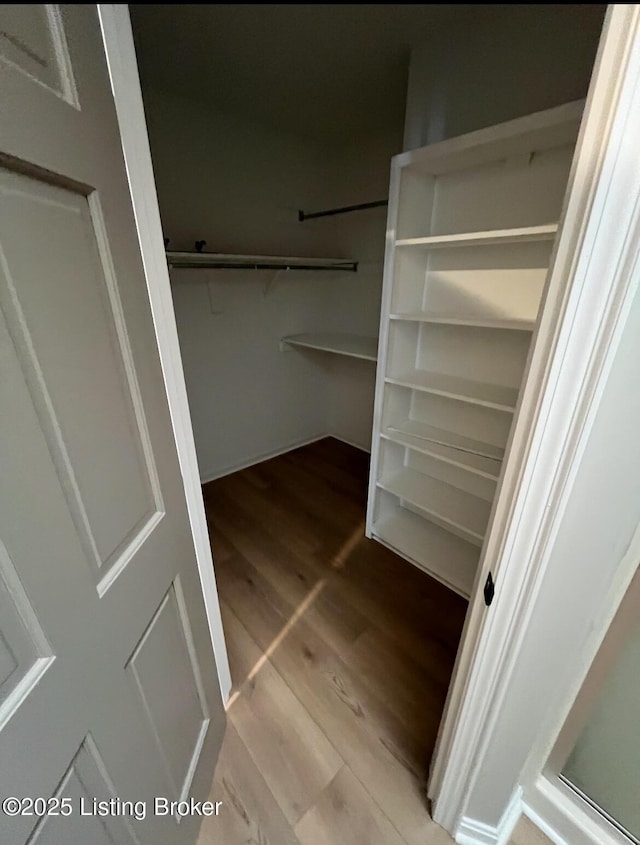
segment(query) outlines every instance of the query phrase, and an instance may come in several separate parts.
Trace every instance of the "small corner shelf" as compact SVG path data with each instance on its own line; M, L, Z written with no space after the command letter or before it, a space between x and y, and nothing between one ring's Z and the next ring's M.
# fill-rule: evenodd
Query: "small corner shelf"
M536 319L514 318L506 318L478 315L463 316L459 315L424 311L418 312L390 313L389 319L395 321L406 321L470 327L476 327L501 330L534 331Z
M396 247L412 247L428 249L453 247L458 246L468 246L508 244L537 241L553 240L557 234L558 224L543 225L517 228L480 231L410 238L396 239Z
M285 349L285 345L307 348L370 361L377 362L377 353L378 339L374 337L351 334L333 333L305 333L286 336L281 339L281 349Z
M282 256L249 255L197 252L181 252L169 251L165 254L169 268L255 270L281 270L328 271L357 272L359 262L349 259Z

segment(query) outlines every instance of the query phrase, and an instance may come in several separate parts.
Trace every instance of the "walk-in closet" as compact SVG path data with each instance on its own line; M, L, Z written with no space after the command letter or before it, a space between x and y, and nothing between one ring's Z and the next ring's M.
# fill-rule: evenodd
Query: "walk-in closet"
M217 828L203 827L202 843L268 842L299 845L354 841L424 845L427 777L470 597L480 591L489 606L495 584L478 576L500 491L540 317L555 304L544 296L605 10L603 5L235 5L133 5L131 13L180 344L233 683L225 742L216 777L217 795L232 808Z

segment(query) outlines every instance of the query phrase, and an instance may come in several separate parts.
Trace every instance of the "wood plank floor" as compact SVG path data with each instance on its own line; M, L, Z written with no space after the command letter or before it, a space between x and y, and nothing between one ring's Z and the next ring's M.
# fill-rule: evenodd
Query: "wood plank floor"
M204 492L233 682L227 731L211 794L224 805L219 818L204 821L199 845L401 845L449 845L451 838L429 818L424 784L466 610L465 601L383 547L363 537L368 456L330 437L205 485Z

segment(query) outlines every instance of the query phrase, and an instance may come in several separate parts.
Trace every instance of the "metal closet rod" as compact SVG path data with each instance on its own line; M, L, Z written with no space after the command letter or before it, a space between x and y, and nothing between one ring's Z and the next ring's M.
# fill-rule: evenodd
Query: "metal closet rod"
M298 211L298 219L300 223L306 220L352 212L379 207L388 206L388 199L376 201L332 209L322 211L307 213L301 210Z

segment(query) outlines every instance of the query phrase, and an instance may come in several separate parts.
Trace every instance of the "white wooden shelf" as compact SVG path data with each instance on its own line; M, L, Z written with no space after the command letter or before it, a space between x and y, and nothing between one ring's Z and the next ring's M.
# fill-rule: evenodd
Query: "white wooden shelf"
M379 487L408 502L441 525L457 533L465 539L476 545L482 544L491 509L491 503L451 485L407 467L384 475L378 482Z
M396 430L387 427L381 433L382 438L434 458L442 462L496 482L499 476L500 466L499 461L475 454L458 450L447 445L440 444Z
M403 508L398 508L394 515L373 523L373 534L378 540L392 549L409 558L417 566L464 597L469 598L472 588L478 563L479 553L478 548L453 534Z
M510 244L535 241L553 240L557 234L558 224L544 225L506 229L502 229L410 238L396 239L396 247L414 247L426 249L445 248L449 247L506 244Z
M375 362L377 358L378 339L374 337L339 333L306 333L286 336L281 339L281 348L285 345L302 347Z
M467 316L429 312L422 312L390 313L389 318L396 321L406 321L461 326L506 330L533 331L535 324L535 319L510 318L503 318L483 316Z
M397 374L391 374L384 378L386 382L403 386L485 407L507 412L513 413L517 401L518 389L485 383L448 375L420 370L413 369Z
M350 259L325 258L290 256L250 255L245 255L204 252L189 252L167 251L166 256L169 267L197 269L201 268L220 269L258 269L285 270L344 271L353 272L357 271L358 262Z
M409 437L416 443L423 442L427 448L429 443L439 444L459 451L492 459L496 463L501 462L504 457L504 449L500 447L464 436L451 431L436 427L416 420L406 419L394 425L387 425L383 432L390 437L395 434L400 437Z

